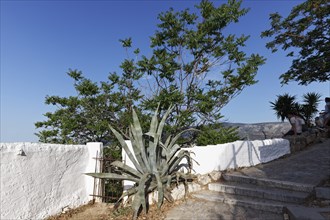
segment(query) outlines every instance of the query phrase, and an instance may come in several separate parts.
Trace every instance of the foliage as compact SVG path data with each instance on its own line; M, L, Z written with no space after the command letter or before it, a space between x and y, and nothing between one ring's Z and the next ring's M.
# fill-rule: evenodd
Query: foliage
M312 92L303 95L303 102L301 106L301 113L303 117L309 126L312 124L313 119L315 115L318 111L318 106L321 100L321 95L317 93L312 93Z
M121 180L129 180L136 183L133 187L124 192L118 202L125 196L129 196L134 195L132 206L135 220L141 207L146 213L148 201L148 193L158 190L158 208L162 205L164 198L170 201L173 201L170 191L171 183L176 183L183 182L186 184L187 179L192 179L192 175L190 175L191 161L190 153L184 150L180 150L180 146L176 142L181 135L181 133L173 137L168 135L165 142L162 141L163 129L167 118L173 108L170 108L164 115L160 122L157 120L158 108L155 112L150 124L149 132L143 134L140 122L136 113L133 108L133 122L130 127L129 134L132 145L132 152L129 148L122 135L112 127L110 126L111 130L117 138L127 155L134 165L135 169L127 165L120 161L113 162L112 165L118 169L118 172L106 173L88 173L87 175L99 178ZM179 164L184 158L188 161L188 174L179 171L180 167Z
M110 172L114 170L114 169L115 168L111 167L111 163L117 160L121 161L122 159L122 151L117 142L113 142L112 146L107 146L103 148L103 157L102 172ZM104 180L104 196L106 196L104 202L111 203L112 203L116 202L121 195L122 195L123 189L122 181L114 180Z
M290 95L286 93L283 95L278 95L276 100L274 102L270 102L272 109L274 110L277 117L278 118L282 120L280 121L284 121L287 118L288 114L293 112L297 112L296 107L297 109L296 100L295 102L296 98L297 97L293 96Z
M293 8L290 14L285 18L276 13L270 15L271 25L271 29L262 32L261 37L270 37L274 36L274 40L267 43L266 47L272 50L272 52L276 52L280 46L284 50L289 50L287 56L294 58L291 66L289 70L280 76L282 84L286 84L290 81L294 80L299 82L299 84L306 85L314 81L325 82L330 80L330 5L328 0L308 0Z
M275 112L278 118L279 118L283 121L287 118L288 120L288 115L289 113L293 113L298 115L302 117L309 126L311 126L312 120L315 115L318 111L318 105L320 101L321 97L321 95L317 93L311 92L303 95L303 103L301 104L296 101L296 97L288 94L287 93L283 95L278 95L276 100L274 102L270 102L272 108Z
M233 98L240 94L243 89L256 83L255 77L259 66L263 64L265 59L257 54L246 54L243 50L249 37L224 33L225 28L232 23L238 22L239 18L247 13L248 9L241 9L241 1L230 0L216 8L211 1L202 0L197 7L196 13L192 13L187 9L176 13L173 9L159 14L158 18L160 22L155 33L151 38L151 46L152 52L149 58L140 54L138 47L131 52L133 43L131 38L119 40L127 53L127 57L120 66L122 73L113 72L109 74L107 82L96 83L83 77L81 72L76 70L70 70L68 74L73 79L77 95L68 97L46 96L46 104L56 106L57 110L45 114L46 120L35 124L40 130L37 134L41 142L66 143L85 143L91 141L111 142L113 135L107 128L109 123L116 129L122 131L124 135L128 136L128 129L132 110L130 106L137 106L136 110L141 120L143 129L146 125L144 121L160 101L159 116L163 115L172 103L175 109L170 114L164 130L169 134L176 134L187 128L217 123L221 117L221 109ZM194 139L184 141L194 142Z
M226 127L219 123L220 124L213 124L201 126L201 128L198 128L202 131L201 133L198 137L196 141L196 145L201 146L202 146L227 143L233 142L240 139L238 135L237 128L238 127Z
M230 23L237 22L239 18L247 13L248 9L240 9L241 1L230 0L216 8L211 1L202 1L197 7L199 14L191 13L188 9L177 13L172 9L159 15L160 25L151 40L151 47L154 53L148 58L144 56L137 63L139 70L148 75L150 93L144 99L142 105L147 110L154 109L158 103L162 102L161 111L172 104L174 105L174 110L169 117L169 126L170 132L176 133L187 127L195 127L205 124L216 123L221 117L220 111L232 98L236 96L246 87L256 83L255 76L259 66L264 63L264 58L256 54L246 55L242 49L249 37L245 36L225 35L224 30Z
M36 128L44 128L36 134L41 142L75 144L84 144L87 142L102 142L105 144L109 143L114 138L108 128L109 122L115 127L127 133L127 129L130 123L128 115L131 113L131 106L141 98L140 92L128 81L139 77L135 75L132 76L124 74L120 77L114 73L110 73L108 78L110 82L101 82L100 85L82 76L82 72L77 70L69 70L68 75L74 79L74 87L78 96L63 97L55 96L46 96L46 104L58 107L53 113L49 112L46 113L47 120L42 122L35 123Z

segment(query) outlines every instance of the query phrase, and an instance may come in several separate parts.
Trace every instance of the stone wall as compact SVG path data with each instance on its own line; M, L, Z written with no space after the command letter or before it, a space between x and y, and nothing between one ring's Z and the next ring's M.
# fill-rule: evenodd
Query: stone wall
M60 212L64 209L77 207L91 200L94 186L94 179L83 174L87 172L95 172L96 153L102 151L102 143L89 143L86 145L66 145L31 143L1 143L1 219L42 219L48 216L56 214Z
M291 153L294 153L302 150L314 144L316 144L322 142L324 138L325 139L330 137L330 130L326 131L321 131L317 129L311 129L311 130L304 132L300 135L293 135L282 137L285 139L289 141L291 150L290 148Z

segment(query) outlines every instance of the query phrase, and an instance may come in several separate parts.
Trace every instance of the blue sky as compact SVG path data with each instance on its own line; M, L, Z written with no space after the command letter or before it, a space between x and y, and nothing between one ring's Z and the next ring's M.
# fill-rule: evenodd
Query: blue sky
M43 114L54 109L44 104L45 96L50 95L68 96L75 95L72 81L66 74L69 68L81 70L86 77L98 82L105 81L109 72L118 71L118 67L126 55L118 40L128 37L132 37L134 46L141 48L141 54L150 55L149 44L149 37L156 31L157 15L171 7L177 10L188 8L193 8L198 1L185 0L181 1L177 0L117 1L112 0L106 1L7 1L1 0L1 142L36 141L34 122L45 120ZM267 58L266 64L261 67L257 74L258 83L246 89L223 109L222 113L228 121L233 122L252 123L278 121L270 106L269 101L274 101L277 95L287 93L297 96L298 101L305 92L318 92L324 96L330 96L330 83L313 83L307 86L300 86L294 83L281 87L278 77L290 67L290 61L283 52L273 54L265 48L266 39L260 39L260 32L269 27L268 15L276 11L283 15L287 15L293 6L303 1L267 0L244 0L242 6L250 8L250 12L237 23L227 29L228 33L251 35L245 49L247 53L258 53ZM214 1L216 6L226 1ZM323 108L322 102L319 109Z

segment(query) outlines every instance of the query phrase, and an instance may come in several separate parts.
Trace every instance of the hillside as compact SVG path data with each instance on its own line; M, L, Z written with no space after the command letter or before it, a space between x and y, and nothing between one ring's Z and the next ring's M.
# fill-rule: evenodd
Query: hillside
M253 140L260 140L274 138L281 138L286 132L290 130L291 126L290 123L286 122L267 122L263 123L246 124L242 123L223 123L224 126L229 126L238 127L238 132L241 139L248 140L246 139Z

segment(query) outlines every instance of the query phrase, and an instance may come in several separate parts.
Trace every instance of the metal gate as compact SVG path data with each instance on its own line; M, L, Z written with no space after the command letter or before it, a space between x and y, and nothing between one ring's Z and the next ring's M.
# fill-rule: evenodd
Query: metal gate
M115 203L119 199L123 192L123 185L122 181L119 180L103 179L94 178L94 183L93 194L90 196L93 196L93 202L98 201L98 202L111 203ZM103 173L108 173L113 172L115 171L113 167L111 167L111 163L115 161L116 160L111 157L100 156L98 153L94 159L96 160L95 167L95 171L99 170Z

